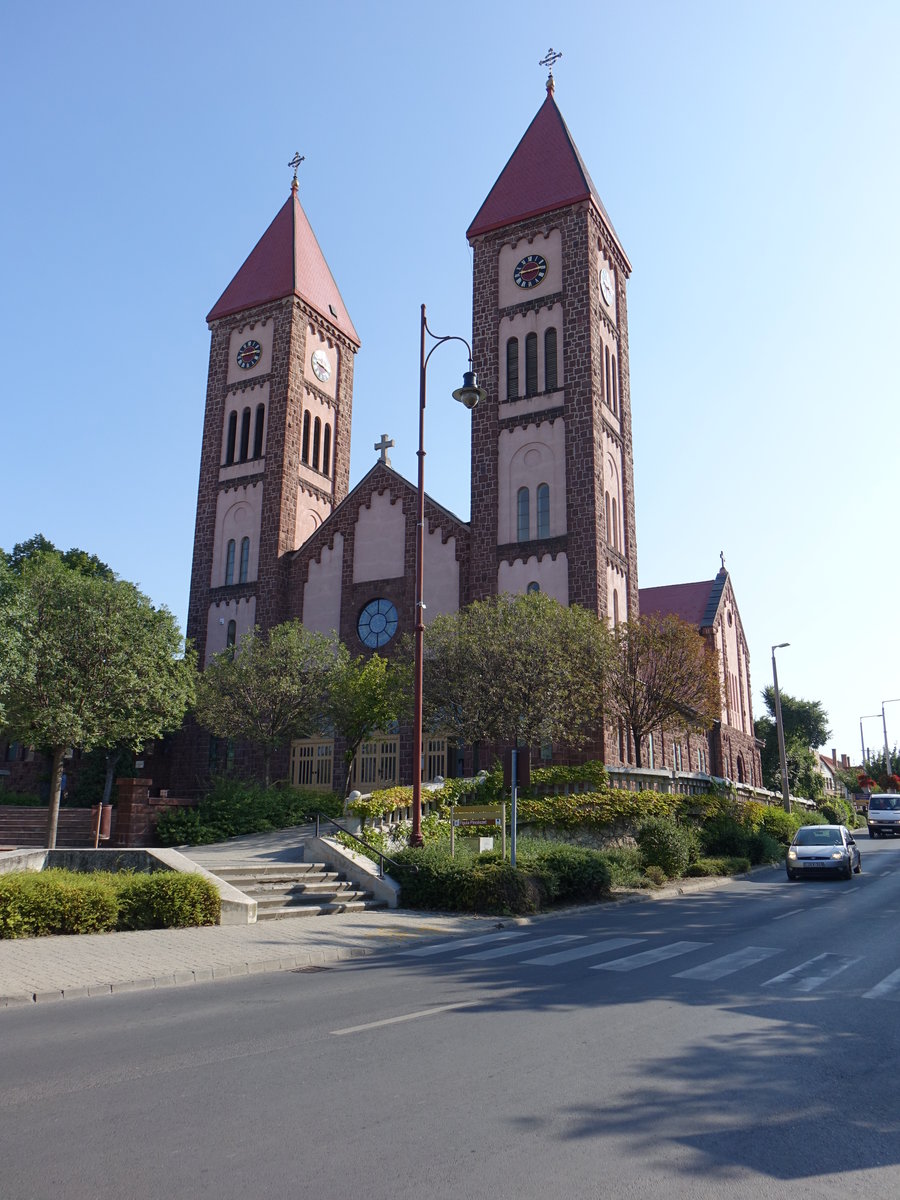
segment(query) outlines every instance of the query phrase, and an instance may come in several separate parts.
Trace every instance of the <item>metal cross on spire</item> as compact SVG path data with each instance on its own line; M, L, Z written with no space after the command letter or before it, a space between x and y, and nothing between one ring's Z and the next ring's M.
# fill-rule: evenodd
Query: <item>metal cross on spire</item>
M297 176L297 172L300 164L305 160L305 156L301 156L297 151L288 164L289 167L293 169L292 191L296 189L298 183Z
M564 54L556 51L551 47L543 58L539 61L539 65L548 67L547 91L551 93L554 91L554 83L552 71L553 66Z

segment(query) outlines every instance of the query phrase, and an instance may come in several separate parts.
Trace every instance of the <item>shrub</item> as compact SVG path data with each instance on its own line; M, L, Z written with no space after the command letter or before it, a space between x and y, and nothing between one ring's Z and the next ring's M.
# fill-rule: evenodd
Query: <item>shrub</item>
M775 838L786 848L796 832L802 825L812 823L824 823L822 818L816 813L787 813L783 808L771 806L765 808L761 824L762 829Z
M667 881L667 877L666 873L661 867L651 864L645 868L644 875L645 879L655 886L663 886Z
M750 834L747 840L747 856L752 864L759 864L784 861L785 849L781 842L765 830L762 829L754 833Z
M157 838L162 845L205 844L221 841L233 837L285 828L308 822L317 811L332 817L341 816L343 809L342 799L334 792L308 792L289 786L273 786L268 788L251 782L219 777L194 811L176 807L164 813L157 824Z
M189 927L215 925L219 923L221 905L218 890L213 883L202 875L163 871L150 874L124 874L117 877L118 907L118 930Z
M601 853L561 842L521 839L517 845L517 865L540 878L546 890L548 900L566 902L595 900L608 893L611 885L611 873Z
M751 864L748 858L736 856L720 856L716 857L702 857L690 864L685 873L689 877L700 877L723 876L741 873L749 870Z
M0 805L31 807L40 807L43 803L38 795L31 793L18 793L12 792L4 787L0 787Z
M109 931L115 928L118 910L115 891L108 874L77 875L66 871L52 869L41 872L17 872L0 876L0 938L36 937L60 934L77 934Z
M707 820L700 829L699 836L703 854L707 856L720 856L749 855L748 847L750 840L754 835L751 830L741 824L735 816L727 812L719 812Z
M44 936L216 924L219 920L220 900L217 888L205 877L166 871L147 874L97 872L81 873L50 869L42 872L17 872L0 876L0 938L40 937Z
M844 825L851 829L856 826L857 818L855 812L846 801L838 797L822 802L817 805L817 812L822 815L827 823Z
M657 866L670 878L675 878L683 874L692 858L697 856L697 840L694 832L669 820L657 817L652 817L643 823L638 831L636 839L646 866Z
M608 848L597 852L605 863L610 875L611 887L642 887L646 882L643 871L643 863L640 850L635 846Z

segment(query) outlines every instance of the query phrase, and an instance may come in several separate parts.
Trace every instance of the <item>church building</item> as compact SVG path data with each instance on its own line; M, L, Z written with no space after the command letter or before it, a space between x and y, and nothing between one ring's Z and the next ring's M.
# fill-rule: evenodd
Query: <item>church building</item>
M730 580L723 568L712 582L638 591L627 307L628 258L557 105L551 74L543 103L467 229L473 256L473 360L487 397L471 414L471 518L468 523L426 496L424 550L426 621L490 595L541 590L564 604L577 603L613 624L645 611L677 612L695 624L718 656L723 696L722 720L709 735L656 746L654 764L761 783L758 748L753 735L748 653ZM337 632L353 653L390 652L395 639L414 628L417 488L392 469L384 436L378 461L350 492L349 479L354 360L360 340L299 200L296 174L289 197L209 314L211 345L187 631L204 663L250 630L298 617L310 630ZM363 789L412 780L412 734L392 730L360 750L355 784ZM300 786L329 786L335 746L322 738L293 744L289 773ZM462 750L437 737L425 740L423 778L454 774L463 767ZM633 762L627 730L607 727L594 750L611 766Z

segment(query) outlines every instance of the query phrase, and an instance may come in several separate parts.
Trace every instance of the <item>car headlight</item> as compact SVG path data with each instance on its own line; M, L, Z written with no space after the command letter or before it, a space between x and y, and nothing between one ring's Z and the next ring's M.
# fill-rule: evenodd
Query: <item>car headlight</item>
M790 848L787 853L787 858L794 861L797 857L797 852L792 848Z
M841 851L835 851L831 854L832 859L838 860L845 857L845 852Z

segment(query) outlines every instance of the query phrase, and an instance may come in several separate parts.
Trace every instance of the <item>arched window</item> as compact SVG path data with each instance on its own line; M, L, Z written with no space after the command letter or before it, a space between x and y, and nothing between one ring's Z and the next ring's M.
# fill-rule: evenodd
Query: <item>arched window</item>
M620 550L619 522L617 498L612 498L613 544L615 550Z
M550 537L550 491L548 483L541 483L537 489L537 538L546 538Z
M308 411L303 416L302 438L301 461L304 463L309 463L310 436L310 415Z
M736 760L736 765L737 783L745 783L745 770L742 755L739 753Z
M262 457L263 449L264 420L265 410L264 404L259 404L256 410L254 440L253 458L256 459Z
M506 344L506 379L507 385L506 392L507 400L517 399L519 392L519 371L518 338L509 338Z
M237 431L237 415L236 411L232 411L229 416L225 463L227 465L233 464L235 456L236 439Z
M605 399L608 406L612 408L612 393L610 371L610 356L608 347L604 347L605 367Z
M614 626L617 626L619 622L619 609L618 592L614 590L613 595L613 618Z
M529 540L530 534L530 500L528 488L523 487L518 490L517 497L517 540L521 542Z
M647 740L647 765L651 771L654 767L654 743L653 734L649 733Z
M557 332L555 326L545 330L544 344L545 391L550 392L557 390L558 384L557 359Z
M241 423L240 450L239 458L242 463L247 460L249 452L250 424L251 414L249 407L243 410Z
M323 441L322 468L323 474L330 477L331 471L331 426L327 422L324 427Z
M605 512L607 539L609 545L613 545L613 541L614 535L611 520L611 513L610 494L606 490L605 497Z
M623 720L618 720L618 752L619 760L624 763L626 760L625 732Z
M315 470L319 469L320 444L321 438L321 421L319 417L316 417L314 423L313 439L312 458L312 465Z
M244 584L248 580L250 540L247 536L241 540L240 563L239 582Z
M525 395L528 397L536 395L538 390L537 343L537 334L529 333L526 337L525 345L526 375Z
M230 620L227 625L226 644L226 648L231 648L235 646L236 638L236 620Z
M235 550L235 542L232 538L227 544L225 574L225 585L232 585L234 581Z
M612 356L611 361L612 398L612 408L614 413L618 416L618 387L617 364L615 356Z
M532 581L528 583L526 590L528 594L540 593L540 584L536 581Z

